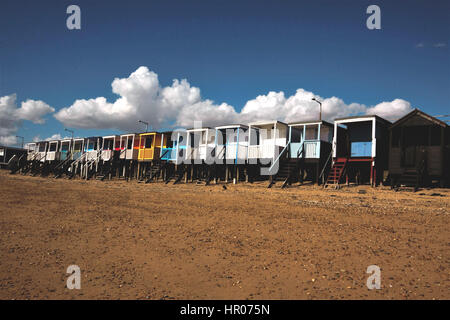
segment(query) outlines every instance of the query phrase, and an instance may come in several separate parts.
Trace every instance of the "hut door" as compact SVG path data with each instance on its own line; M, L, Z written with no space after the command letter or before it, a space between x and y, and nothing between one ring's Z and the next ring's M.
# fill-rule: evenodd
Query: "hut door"
M403 150L403 165L406 167L416 167L416 156L417 150L420 145L425 145L425 143L428 139L426 136L427 130L420 130L423 128L420 126L415 126L411 127L404 127L403 138L404 145Z
M404 149L404 166L407 167L415 167L415 163L416 147L414 146L409 146Z

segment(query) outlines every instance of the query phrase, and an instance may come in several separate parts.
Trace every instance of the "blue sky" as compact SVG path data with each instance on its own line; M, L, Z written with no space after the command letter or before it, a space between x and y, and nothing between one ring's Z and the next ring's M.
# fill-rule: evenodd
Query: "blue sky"
M187 79L191 86L200 87L202 99L211 99L217 104L226 103L239 112L248 101L272 91L283 91L286 97L294 95L298 87L324 97L338 97L348 104L353 102L373 106L381 102L402 99L432 115L449 113L450 83L450 58L448 44L450 37L450 1L444 1L298 1L216 1L212 0L156 1L43 1L3 0L0 5L0 97L16 93L18 106L27 99L41 100L57 110L72 105L76 99L104 97L111 103L119 97L111 91L111 82L116 78L126 78L142 65L158 74L161 87L171 86L173 79ZM43 138L59 133L64 136L64 125L48 113L45 124L35 124L26 120L21 123L16 133L25 137L27 141L38 135ZM75 3L81 7L81 30L67 30L66 25L66 7ZM381 30L367 30L366 25L366 7L376 3L381 9ZM76 135L104 134L119 131L114 128L96 129L75 128Z

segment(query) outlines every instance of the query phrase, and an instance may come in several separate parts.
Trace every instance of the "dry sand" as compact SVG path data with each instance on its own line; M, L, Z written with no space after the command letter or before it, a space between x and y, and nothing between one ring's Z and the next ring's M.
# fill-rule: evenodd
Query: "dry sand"
M446 299L450 299L449 252L450 239L449 218L450 189L423 190L416 192L395 192L385 188L345 187L340 190L325 190L316 186L296 186L286 190L266 188L266 183L227 185L226 191L221 184L208 186L194 184L166 185L161 183L145 184L121 181L82 181L11 175L3 169L0 173L1 219L0 299ZM73 263L81 267L81 290L66 289L67 267ZM366 286L368 265L378 265L381 269L381 290L369 290Z

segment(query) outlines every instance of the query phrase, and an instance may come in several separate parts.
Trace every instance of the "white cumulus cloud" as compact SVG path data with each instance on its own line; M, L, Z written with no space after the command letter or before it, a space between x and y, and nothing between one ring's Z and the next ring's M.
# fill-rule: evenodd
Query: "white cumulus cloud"
M43 124L45 121L43 117L47 114L55 111L55 109L51 107L43 101L30 99L21 103L21 107L19 109L16 102L17 98L16 94L12 94L6 96L0 97L0 144L11 145L17 143L16 132L22 124L23 120L28 120L38 124Z
M401 99L396 99L390 102L382 102L374 106L368 106L358 103L347 103L337 97L321 97L309 91L300 88L292 96L286 96L284 92L277 92L271 91L248 101L240 112L225 102L218 104L211 100L202 98L199 88L193 86L185 79L180 80L175 79L170 86L161 86L156 73L142 66L125 78L115 78L112 83L112 91L119 96L115 101L110 102L104 97L77 100L70 106L62 109L54 116L65 125L71 127L105 129L109 128L130 131L142 129L142 126L138 124L138 120L147 121L154 130L163 127L178 126L191 127L194 121L203 121L204 125L210 126L240 122L247 123L252 121L277 119L285 122L315 120L319 115L319 108L317 102L310 100L314 97L322 102L322 118L329 120L339 117L362 114L376 114L390 120L395 120L408 112L412 109L410 103Z

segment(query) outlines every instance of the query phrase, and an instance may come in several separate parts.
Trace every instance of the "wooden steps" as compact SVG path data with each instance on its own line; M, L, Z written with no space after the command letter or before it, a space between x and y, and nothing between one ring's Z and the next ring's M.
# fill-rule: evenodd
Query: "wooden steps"
M324 188L330 185L337 186L338 186L341 179L344 171L347 164L348 160L347 158L337 158L332 166L328 175L327 180L324 186Z
M277 181L282 181L283 183L282 188L284 188L287 184L288 180L292 174L294 170L298 167L298 159L293 158L295 159L285 159L281 161L280 160L280 165L277 173L272 178L267 188L271 188Z

